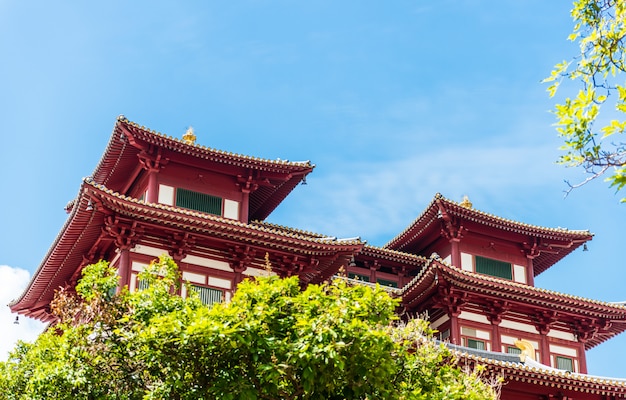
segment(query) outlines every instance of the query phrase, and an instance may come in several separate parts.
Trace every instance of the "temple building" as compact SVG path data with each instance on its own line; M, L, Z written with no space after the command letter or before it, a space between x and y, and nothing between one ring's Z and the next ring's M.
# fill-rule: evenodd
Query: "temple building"
M105 258L119 271L121 285L135 291L142 288L137 275L152 259L167 253L178 263L183 277L207 304L229 300L241 279L263 273L266 255L275 273L284 276L298 275L304 284L324 282L345 268L348 278L360 284L380 284L400 299L403 316L427 316L442 341L447 342L463 363L484 365L491 373L505 377L501 399L626 399L626 379L604 378L588 375L585 352L626 330L626 305L601 302L539 288L534 285L535 277L593 238L588 231L547 228L504 219L475 209L467 198L458 203L436 194L430 204L406 229L380 248L356 238L343 239L267 223L264 219L315 169L312 163L262 159L229 153L198 145L191 129L180 139L160 134L119 116L104 154L90 177L83 180L77 197L67 205L68 218L23 294L10 304L11 311L44 321L53 321L49 306L57 288L75 286L85 266Z

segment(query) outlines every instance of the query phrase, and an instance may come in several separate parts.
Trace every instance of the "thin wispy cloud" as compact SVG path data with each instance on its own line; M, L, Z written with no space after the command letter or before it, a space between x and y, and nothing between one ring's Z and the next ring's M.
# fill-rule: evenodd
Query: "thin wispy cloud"
M460 201L464 195L480 194L479 200L484 207L497 202L505 203L516 197L526 198L532 193L540 192L555 185L561 172L558 168L549 168L538 160L548 160L553 149L521 146L517 147L470 146L461 148L453 146L413 157L377 162L344 162L340 168L324 171L318 176L313 175L306 189L297 189L292 196L298 197L294 202L301 211L295 221L292 214L290 224L323 233L344 236L360 235L365 239L376 240L399 232L420 213L438 191L453 200Z

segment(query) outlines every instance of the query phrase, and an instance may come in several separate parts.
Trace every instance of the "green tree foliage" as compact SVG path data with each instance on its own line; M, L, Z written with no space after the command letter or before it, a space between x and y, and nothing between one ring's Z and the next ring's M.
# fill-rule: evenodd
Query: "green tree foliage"
M625 40L626 36L626 0L576 0L571 13L575 25L569 40L579 44L580 53L570 61L565 61L556 65L551 74L545 81L550 83L548 90L551 97L555 95L560 85L565 81L572 80L578 83L579 90L575 97L566 97L564 102L555 106L558 133L565 140L562 148L565 152L558 161L567 166L582 166L590 175L584 182L571 186L570 190L600 176L605 176L610 185L620 191L626 184L626 143L624 139L626 103L626 87L623 74L626 70Z
M241 282L231 302L208 307L203 305L193 290L186 298L178 297L180 277L176 265L171 259L163 257L139 275L148 288L131 294L125 290L112 295L117 279L114 269L104 262L87 267L75 293L60 291L52 307L59 321L32 344L20 343L0 367L0 398L7 399L495 399L497 387L485 383L478 370L468 372L459 368L448 349L432 340L426 323L418 320L399 325L394 313L397 303L382 289L348 284L340 279L321 285L310 285L303 291L296 277L285 279L269 276Z

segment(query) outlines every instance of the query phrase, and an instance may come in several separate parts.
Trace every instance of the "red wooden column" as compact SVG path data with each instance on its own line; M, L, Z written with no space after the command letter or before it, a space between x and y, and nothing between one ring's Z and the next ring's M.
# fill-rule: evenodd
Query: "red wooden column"
M148 186L147 191L146 202L151 203L158 203L158 188L157 171L153 170L148 170Z
M461 333L458 318L461 313L464 302L464 297L462 293L455 292L453 289L446 287L439 287L439 303L445 308L450 319L450 342L453 344L461 345Z
M161 147L156 154L148 154L147 152L143 151L138 155L140 163L147 172L148 180L146 202L151 203L158 203L158 181L157 177L160 170L165 164L167 161L161 158Z
M250 194L245 192L243 192L240 214L240 221L244 223L249 223L249 198Z
M598 331L607 329L611 324L607 322L601 323L594 321L582 320L575 324L575 334L579 343L578 355L579 369L581 373L587 373L587 368L585 348L585 343L594 338Z
M229 251L230 255L229 260L229 264L232 269L234 273L233 286L235 288L242 281L243 277L242 273L246 270L249 264L255 255L255 251L249 246L233 246Z
M550 327L553 322L557 319L556 312L552 311L544 311L535 316L536 320L535 326L540 336L540 344L539 342L541 358L540 362L545 365L551 366L551 361L549 341L548 334L551 328Z
M491 339L492 351L502 352L501 336L499 326L502 320L502 315L510 308L508 302L494 301L486 307L487 318L492 325Z
M258 173L255 174L253 171L249 171L247 176L237 176L237 180L236 184L240 189L243 195L241 206L240 217L242 222L247 223L249 222L249 198L251 194L258 189L260 184L259 179ZM260 180L264 183L266 181Z
M460 327L458 321L458 316L460 315L460 311L450 312L450 310L448 314L450 318L450 341L452 344L461 345L460 340L461 337L460 332Z
M586 356L585 346L585 342L580 342L580 346L578 350L578 355L579 371L576 371L583 374L587 374L588 373L587 369Z
M446 239L450 242L451 246L451 263L454 267L461 268L461 259L460 242L467 230L461 225L459 221L455 221L446 216L441 218L443 218L442 228L442 232Z
M530 286L534 286L534 258L540 254L539 248L536 242L531 245L529 245L525 248L523 252L527 259L526 266L525 277L526 275L526 284Z
M461 256L459 242L460 242L460 238L454 238L450 240L451 246L451 264L457 268L461 268Z
M117 290L118 294L123 287L130 285L130 272L131 268L130 253L130 246L120 247L120 257L119 261L118 274L120 277L120 283Z
M535 258L527 255L526 276L526 284L530 286L534 286L534 268L533 259Z
M366 262L366 266L368 266L369 265L370 271L370 282L376 282L377 278L376 273L377 271L380 267L378 260L374 260L374 262L370 265Z
M112 237L116 247L120 255L118 267L118 274L120 277L120 283L118 287L118 292L125 286L129 286L130 280L131 263L130 256L130 250L137 242L140 236L141 229L138 227L137 222L128 223L122 222L115 216L109 216L105 218L105 225L104 229L108 235Z

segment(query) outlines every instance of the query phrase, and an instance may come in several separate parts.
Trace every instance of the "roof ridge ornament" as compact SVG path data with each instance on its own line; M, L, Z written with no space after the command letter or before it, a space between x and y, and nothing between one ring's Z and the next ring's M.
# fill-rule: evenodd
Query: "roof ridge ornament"
M185 143L190 145L194 145L196 140L196 134L195 136L193 127L189 126L182 138Z
M473 204L472 203L467 195L464 195L463 200L458 204L461 206L465 208L469 208L469 209L473 208Z
M514 341L514 345L521 350L520 359L521 362L525 362L526 358L535 361L535 350L533 345L530 341L523 339L518 339Z

